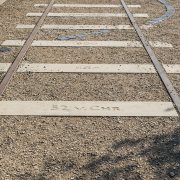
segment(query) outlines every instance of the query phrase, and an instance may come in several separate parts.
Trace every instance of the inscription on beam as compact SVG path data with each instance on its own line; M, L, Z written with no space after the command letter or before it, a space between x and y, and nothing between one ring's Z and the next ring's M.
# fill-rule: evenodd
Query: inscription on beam
M0 101L0 115L27 115L50 116L178 116L176 110L171 102L147 102L117 101Z

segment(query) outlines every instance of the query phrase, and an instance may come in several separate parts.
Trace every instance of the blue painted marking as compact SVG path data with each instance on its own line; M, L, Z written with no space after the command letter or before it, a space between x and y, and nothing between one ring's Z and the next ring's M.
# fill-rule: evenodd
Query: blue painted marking
M158 18L152 20L144 24L152 24L157 23L169 17L174 14L175 10L173 6L164 0L157 0L166 6L167 12L165 14Z
M0 52L3 52L11 50L11 49L6 47L2 47L1 49L0 47Z
M83 34L73 36L69 36L60 38L56 38L59 40L66 40L78 38L85 37L91 34L95 34L104 33L108 33L112 31L107 30L103 30L101 31L95 32Z

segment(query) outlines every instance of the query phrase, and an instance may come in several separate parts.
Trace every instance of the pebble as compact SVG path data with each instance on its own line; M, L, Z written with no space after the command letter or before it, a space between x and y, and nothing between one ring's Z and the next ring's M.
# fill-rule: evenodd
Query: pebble
M170 176L173 177L175 176L174 172L170 172Z

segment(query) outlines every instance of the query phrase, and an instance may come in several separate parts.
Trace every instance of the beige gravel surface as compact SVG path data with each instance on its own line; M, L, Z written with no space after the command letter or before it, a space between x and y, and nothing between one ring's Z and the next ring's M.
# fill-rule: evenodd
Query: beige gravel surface
M65 73L25 73L17 73L14 77L9 86L5 91L3 100L28 100L32 101L39 100L50 101L52 100L67 101L71 100L76 101L116 101L169 101L170 99L167 94L158 76L154 74L91 74L87 74L79 73L81 74Z
M85 37L73 39L70 40L73 41L139 41L139 38L133 29L131 32L131 30L127 31L128 30L108 30L111 32L106 33L90 34ZM59 38L69 36L84 34L96 32L101 31L99 30L49 30L41 29L38 33L35 39L36 40L57 40L57 38Z
M44 22L44 24L59 24L64 25L62 24L71 25L103 25L130 25L130 23L127 17L125 18L109 17L108 18L104 17L72 17L47 17Z
M70 7L72 8L68 7L60 7L62 8L57 7L53 7L50 12L51 13L81 13L79 12L84 13L98 13L96 12L101 13L125 13L124 9L122 7L120 8L101 8L103 7L99 8L89 8L85 7L87 8L81 7L83 8L77 7L79 8L75 7L77 8ZM38 10L37 12L39 12Z
M60 47L62 48L56 47L50 47L52 48L44 47L30 47L25 56L23 62L34 63L60 63L67 64L65 63L77 64L75 63L82 64L104 64L109 63L113 64L126 63L147 63L147 64L151 62L147 54L143 48L114 48L92 47Z
M162 180L180 180L180 125L179 118L165 117L62 117L15 116L0 116L0 176L2 180L68 180L72 179L81 180L97 179L102 180ZM90 100L121 101L171 101L157 74L102 74L42 73L16 73L13 77L1 100L77 100L92 101ZM30 47L22 62L35 63L100 63L150 63L150 59L143 48L120 48L50 47ZM2 30L0 36L0 44L5 40L16 38L27 38L31 30L18 30L14 28L19 24L35 24L40 17L25 17L28 12L43 12L44 8L35 8L33 4L49 3L49 0L7 0L0 8L1 13L0 20ZM175 7L176 11L175 15L164 21L155 25L152 29L142 30L147 40L171 43L174 48L154 48L155 53L160 61L168 64L179 63L179 1L166 0ZM101 18L47 17L44 24L69 24L124 25L130 24L128 18ZM165 7L155 0L150 1L146 0L124 0L128 4L139 4L143 8L131 8L131 13L147 13L150 18L135 18L140 25L165 13ZM117 36L117 30L111 30L112 34L91 35L80 40L110 40L114 39L123 40L137 40L134 30L120 31ZM57 37L61 36L81 34L83 30L40 30L35 38L40 39L53 40ZM74 1L56 0L55 3L70 4L120 4L119 0L78 0ZM21 47L12 47L11 51L0 53L0 62L12 62ZM168 74L179 94L179 79L179 75ZM88 12L90 8L78 8L84 12ZM70 8L63 8L62 11L70 11ZM5 73L0 73L1 79ZM84 32L93 32L89 29ZM50 11L59 10L54 8Z

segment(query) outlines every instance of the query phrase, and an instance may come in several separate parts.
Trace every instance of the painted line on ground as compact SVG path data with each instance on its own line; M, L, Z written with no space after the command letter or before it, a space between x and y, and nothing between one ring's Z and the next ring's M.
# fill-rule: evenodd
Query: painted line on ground
M122 7L121 5L117 5L103 4L54 4L53 7L101 7L105 8L103 7L111 8L118 7ZM128 5L128 7L133 8L139 8L142 6L138 5ZM45 7L48 5L46 4L36 4L33 6L38 7L42 6Z
M109 33L112 31L106 30L100 30L102 31L90 32L91 33L78 34L71 36L62 37L58 37L57 39L62 41L67 40L79 38L87 37L89 35L99 34L104 33Z
M170 102L138 102L140 101L134 102L128 101L124 102L120 101L121 102L115 101L0 101L0 115L23 115L54 116L178 116L178 115L172 103Z
M163 67L167 73L180 73L180 64L163 64Z
M56 47L54 46L61 47L143 47L140 41L57 41L48 41L44 40L40 41L41 40L37 41L34 40L31 45L32 46L49 46ZM23 45L25 42L25 40L6 40L0 45L7 46L23 46ZM149 42L152 47L168 47L166 48L174 47L170 44L162 42L157 42L158 41L154 42Z
M43 29L83 29L81 30L86 29L135 29L129 25L115 25L117 26L109 25L44 25L40 28ZM16 29L17 28L25 28L30 29L35 27L35 25L17 25Z
M52 73L56 72L61 73L106 73L156 73L155 69L154 69L153 65L147 64L41 64L35 63L31 64L27 63L21 63L17 71L18 72L40 72L48 72ZM9 68L11 64L12 63L0 63L0 72L6 72Z
M75 17L127 17L127 15L122 13L118 14L119 13L48 13L48 15L46 16L53 17L60 17L58 16L62 17L64 16ZM27 13L26 16L42 16L42 13ZM146 14L133 14L133 17L150 17Z
M157 0L160 2L165 5L163 6L166 6L167 12L163 15L158 18L152 20L147 22L146 24L152 24L157 23L163 20L164 20L169 17L175 13L175 10L173 6L164 0Z

